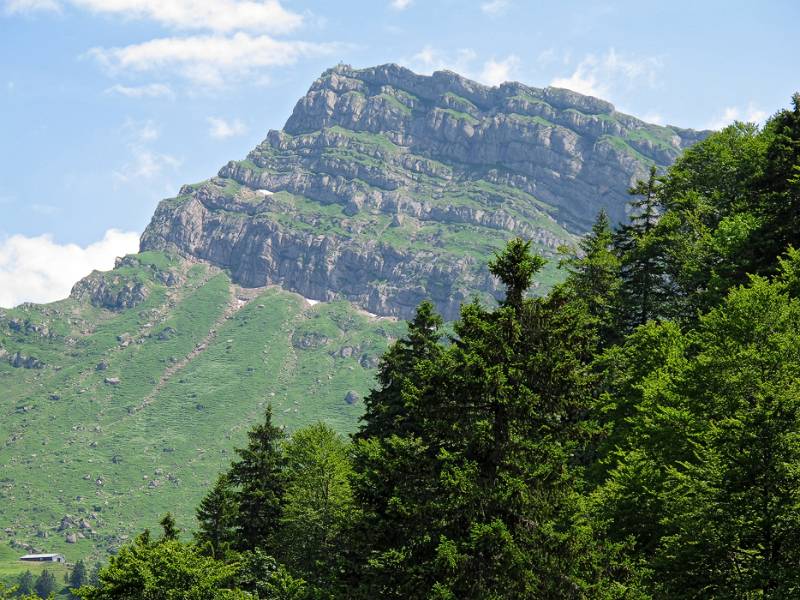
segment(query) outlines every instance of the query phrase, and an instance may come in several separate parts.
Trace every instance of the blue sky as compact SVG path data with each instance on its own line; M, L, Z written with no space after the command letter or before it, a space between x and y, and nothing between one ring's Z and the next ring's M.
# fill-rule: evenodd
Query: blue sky
M789 102L790 94L800 88L800 71L794 50L800 29L800 4L796 0L754 1L670 1L546 2L515 0L384 0L327 2L307 0L0 0L0 261L0 307L26 300L51 300L66 294L69 284L93 267L110 268L114 255L133 250L159 199L174 195L182 184L206 179L230 159L241 158L273 128L281 128L296 101L323 70L341 61L360 67L395 61L423 73L446 67L491 85L513 79L538 87L557 85L609 99L621 110L651 121L695 128L719 127L735 119L760 121Z

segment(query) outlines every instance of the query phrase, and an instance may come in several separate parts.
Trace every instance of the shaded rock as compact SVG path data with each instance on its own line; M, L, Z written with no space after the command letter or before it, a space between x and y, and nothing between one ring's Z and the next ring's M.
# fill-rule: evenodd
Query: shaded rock
M345 398L345 402L350 405L353 405L361 400L360 395L356 392L351 390L346 393Z

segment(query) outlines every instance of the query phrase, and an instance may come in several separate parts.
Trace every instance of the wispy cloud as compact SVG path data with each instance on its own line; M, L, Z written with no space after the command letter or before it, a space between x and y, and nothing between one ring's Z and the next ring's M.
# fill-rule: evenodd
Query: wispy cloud
M120 183L127 183L139 180L151 180L162 174L167 169L173 170L180 166L181 161L172 155L157 152L145 147L135 145L130 147L131 159L113 172L114 179Z
M706 128L716 130L721 129L731 124L736 121L749 122L762 124L768 116L767 112L757 107L754 103L750 102L746 107L742 107L732 106L724 108L721 112L710 120L706 125Z
M391 8L398 11L402 11L407 9L413 4L413 0L391 0L390 5Z
M57 0L6 0L4 7L4 12L10 15L37 12L61 12L61 7Z
M106 94L116 94L131 98L160 98L158 97L174 98L175 94L169 85L161 83L152 83L139 86L127 86L119 84L114 85L106 89Z
M129 19L148 20L164 26L180 30L208 30L225 33L240 30L259 32L284 33L295 30L303 23L303 15L285 9L278 0L59 0L7 0L5 12L18 13L40 11L58 11L65 4L94 13L116 15Z
M127 71L140 72L161 72L176 73L197 84L208 86L220 86L232 78L245 77L262 68L292 65L304 57L329 55L339 48L338 44L274 39L267 35L254 36L243 32L238 32L231 36L204 36L172 37L151 40L143 43L114 48L93 48L88 53L112 72Z
M158 151L152 148L152 143L159 139L161 132L158 124L151 120L144 120L126 119L120 130L121 136L125 141L130 155L128 160L111 173L115 181L122 184L140 181L151 182L168 171L175 171L181 164L181 160L169 154Z
M129 118L122 124L121 132L128 141L133 144L145 144L157 140L160 136L160 128L153 119L139 120Z
M450 70L488 85L497 85L505 81L509 81L514 79L521 61L518 56L511 54L503 58L493 58L481 61L474 50L467 48L460 49L453 52L442 51L432 46L425 46L421 51L412 56L408 62L412 68L423 73L429 73L439 70Z
M589 54L582 59L574 70L569 76L556 78L551 81L550 86L566 88L583 94L608 98L617 88L628 89L635 84L644 84L654 88L657 84L657 74L662 67L661 59L654 57L627 57L618 53L612 48L602 55Z
M238 119L229 121L222 118L212 117L208 117L207 120L209 124L209 135L214 138L219 139L225 139L242 135L246 132L246 127L242 121Z
M477 57L475 50L466 48L460 49L453 52L444 52L432 46L428 45L411 57L411 63L412 67L421 72L428 73L439 70L450 70L462 74L468 73Z
M494 86L514 79L514 74L520 62L520 58L512 54L501 60L491 59L485 62L479 76L479 81Z
M498 15L503 13L509 8L510 4L510 0L491 0L481 4L480 8L485 14L492 15Z
M138 233L109 229L102 239L84 247L74 244L59 244L49 235L30 237L15 235L0 241L0 307L12 307L26 301L45 303L65 298L75 282L95 269L106 270L114 267L114 258L138 251Z

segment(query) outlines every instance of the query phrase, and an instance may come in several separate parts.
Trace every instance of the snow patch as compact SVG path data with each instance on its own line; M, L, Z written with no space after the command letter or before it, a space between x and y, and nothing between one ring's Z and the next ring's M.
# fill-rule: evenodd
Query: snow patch
M263 196L270 196L274 194L274 192L266 189L260 189L256 190L256 193Z
M305 298L304 296L305 301L310 305L313 306L319 303L320 301L318 300L314 300L309 298Z

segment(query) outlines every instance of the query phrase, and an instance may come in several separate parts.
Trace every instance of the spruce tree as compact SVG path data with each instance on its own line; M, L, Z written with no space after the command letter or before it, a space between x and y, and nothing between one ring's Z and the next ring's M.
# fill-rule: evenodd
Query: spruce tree
M620 273L620 262L614 250L614 237L607 214L601 210L590 232L579 241L578 251L560 264L568 273L564 288L576 300L585 303L589 314L596 323L601 348L606 347L620 338L618 332Z
M45 599L49 597L55 590L56 584L55 576L51 572L46 569L44 569L36 580L34 587L34 590L39 597Z
M769 140L766 152L766 162L763 177L759 187L763 199L761 208L763 224L754 241L760 249L760 271L770 273L775 271L775 258L785 252L789 246L800 247L800 93L795 93L792 97L792 108L780 111L767 122L765 133Z
M175 519L170 512L167 512L160 522L163 531L162 540L177 540L180 532L176 525Z
M87 571L83 560L79 560L75 565L72 570L69 577L69 587L73 589L77 589L88 583Z
M217 479L214 486L202 500L196 512L198 527L195 537L200 546L209 546L213 556L222 558L234 543L236 534L237 508L235 496L227 474L221 474Z
M647 181L640 181L628 191L635 198L630 202L631 210L630 222L618 229L614 243L620 260L621 286L620 290L623 325L629 330L659 316L659 308L667 295L663 259L659 240L653 233L658 220L661 208L658 195L659 189L656 167L652 166Z
M608 583L593 536L577 527L579 516L576 474L571 463L580 445L591 377L588 362L592 337L586 313L560 296L550 299L525 299L526 292L543 260L530 254L530 243L515 239L490 264L491 271L507 285L506 299L493 311L474 303L463 307L451 344L431 359L409 365L416 381L402 390L408 433L403 435L388 431L360 440L356 464L356 496L364 510L365 564L360 571L361 597L414 598L497 598L562 597Z
M33 575L30 570L27 570L18 577L17 584L17 590L18 594L23 595L29 595L33 593L35 584L35 579Z
M249 444L244 448L235 449L239 459L232 463L229 473L230 482L235 486L234 497L238 508L235 518L237 533L237 548L241 550L249 550L257 548L271 549L271 541L279 526L284 504L286 460L283 455L281 445L285 437L283 429L272 424L272 409L270 405L266 410L264 422L253 427L248 433Z
M417 309L414 318L409 322L407 335L395 342L381 358L377 377L380 384L379 388L371 392L365 399L365 413L362 419L362 425L355 438L361 439L377 436L406 433L409 427L413 428L414 424L408 417L403 398L403 389L408 386L414 386L417 379L414 372L417 365L425 361L434 361L442 351L440 346L442 319L435 311L434 305L429 301L423 301Z

